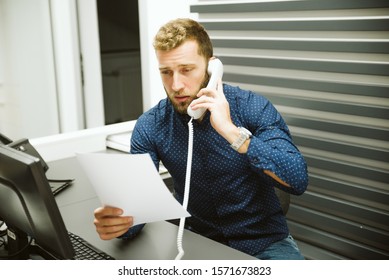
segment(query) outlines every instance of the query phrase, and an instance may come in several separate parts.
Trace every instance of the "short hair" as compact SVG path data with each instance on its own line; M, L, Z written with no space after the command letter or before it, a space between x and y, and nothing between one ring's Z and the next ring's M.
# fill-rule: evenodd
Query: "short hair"
M172 20L163 25L159 30L155 36L153 45L155 50L168 51L178 47L188 40L195 40L198 44L198 51L199 55L203 56L208 59L213 56L213 47L211 41L207 32L203 26L196 21L188 18L177 18L179 19Z

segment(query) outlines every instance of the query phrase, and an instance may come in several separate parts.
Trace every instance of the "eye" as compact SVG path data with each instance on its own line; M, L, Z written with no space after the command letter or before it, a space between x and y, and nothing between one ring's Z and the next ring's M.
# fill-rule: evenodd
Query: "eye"
M170 70L161 70L160 73L162 75L172 75L172 71Z
M183 73L188 73L192 71L193 69L193 67L184 67L186 68L182 68L181 71Z

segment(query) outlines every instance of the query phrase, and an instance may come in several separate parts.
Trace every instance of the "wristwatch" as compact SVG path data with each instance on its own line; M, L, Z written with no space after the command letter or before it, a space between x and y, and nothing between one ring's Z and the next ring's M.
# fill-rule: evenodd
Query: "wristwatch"
M250 131L243 127L238 127L239 131L239 137L230 145L234 150L238 151L241 146L243 145L246 140L252 137L252 133Z

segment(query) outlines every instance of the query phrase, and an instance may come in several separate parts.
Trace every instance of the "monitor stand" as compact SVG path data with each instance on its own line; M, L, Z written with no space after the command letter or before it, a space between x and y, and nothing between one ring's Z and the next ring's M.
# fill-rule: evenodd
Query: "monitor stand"
M28 259L29 259L29 243L27 234L17 229L8 227L7 230L7 248L9 259L19 260Z
M38 245L34 243L34 240L29 238L27 234L19 230L12 228L8 227L6 236L7 240L4 252L7 254L1 255L1 259L18 260L25 260L29 259L40 260L48 260L57 259L45 250Z

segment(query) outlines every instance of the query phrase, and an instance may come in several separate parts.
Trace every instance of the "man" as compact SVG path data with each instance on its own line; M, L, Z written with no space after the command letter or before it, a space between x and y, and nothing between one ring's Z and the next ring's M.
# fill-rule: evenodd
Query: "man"
M187 225L191 230L261 259L304 259L289 232L274 186L292 194L301 195L307 188L307 173L306 164L301 154L293 144L288 128L280 115L269 101L258 94L225 84L219 80L216 90L205 88L209 79L207 72L208 61L214 58L212 44L206 31L198 22L188 19L176 19L161 27L154 39L154 46L159 64L160 73L167 97L139 118L133 132L131 142L131 153L149 153L157 168L161 160L173 178L176 198L182 203L184 191L188 145L188 123L190 118L187 114L188 105L193 109L206 108L206 113L198 120L193 120L194 132L194 141L189 203L188 211L192 216L187 219ZM123 217L121 209L113 208L98 208L95 212L95 223L97 231L102 239L111 239L116 237L129 238L137 232L140 228L132 228L132 217Z

